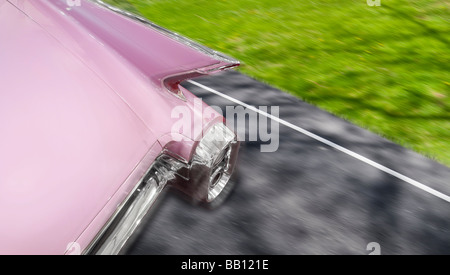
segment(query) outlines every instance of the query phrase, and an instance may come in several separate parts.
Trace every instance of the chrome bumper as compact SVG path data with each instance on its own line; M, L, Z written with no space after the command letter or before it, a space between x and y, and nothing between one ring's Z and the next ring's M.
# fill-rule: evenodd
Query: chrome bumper
M233 172L239 148L239 144L234 133L223 124L219 123L212 126L198 143L190 160L185 160L166 148L162 152L152 165L143 178L137 185L127 198L118 208L115 213L93 241L83 252L83 254L97 254L104 255L119 254L129 239L166 185L172 185L188 195L196 201L212 202L223 191Z

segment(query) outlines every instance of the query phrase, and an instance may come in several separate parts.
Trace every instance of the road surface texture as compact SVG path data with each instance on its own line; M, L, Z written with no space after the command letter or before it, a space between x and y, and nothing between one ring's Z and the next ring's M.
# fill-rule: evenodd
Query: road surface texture
M381 254L450 254L450 203L446 200L450 194L450 169L432 160L413 152L267 85L261 83L237 72L227 72L186 82L184 86L209 104L222 107L239 105L207 89L202 85L253 106L279 106L279 118L287 123L279 125L280 140L278 150L274 152L261 152L261 141L242 142L235 187L223 205L213 210L191 204L173 192L166 192L143 226L141 231L128 250L127 254L235 254L239 255L268 254L369 254L368 244L374 242L379 243Z

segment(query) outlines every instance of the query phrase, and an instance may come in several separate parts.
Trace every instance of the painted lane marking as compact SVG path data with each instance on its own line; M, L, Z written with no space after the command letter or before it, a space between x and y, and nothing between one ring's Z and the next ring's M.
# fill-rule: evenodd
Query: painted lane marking
M281 119L270 114L262 111L254 107L232 97L192 80L186 81L214 94L240 105L269 118L276 121L281 124L290 128L307 136L331 147L346 154L367 164L375 168L393 176L418 188L424 191L448 202L450 202L450 196L444 194L428 186L406 176L400 173L380 164L335 143L317 135L307 130Z

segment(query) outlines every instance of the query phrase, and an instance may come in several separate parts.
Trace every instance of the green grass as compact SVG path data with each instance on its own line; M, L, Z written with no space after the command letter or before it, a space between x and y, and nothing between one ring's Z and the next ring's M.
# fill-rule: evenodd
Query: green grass
M264 0L130 0L126 1L108 0L141 15L162 26L198 41L210 47L235 57L244 63L240 70L244 73L295 95L309 102L401 144L436 159L442 163L450 166L450 0L381 0L381 7L369 7L365 0L330 1Z

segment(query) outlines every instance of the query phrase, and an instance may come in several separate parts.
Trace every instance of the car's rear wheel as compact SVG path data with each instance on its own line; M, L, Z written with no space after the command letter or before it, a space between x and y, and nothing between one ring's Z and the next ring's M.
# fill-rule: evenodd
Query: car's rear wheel
M234 182L230 182L233 174L239 148L239 143L234 132L229 129L222 123L215 124L205 133L203 137L198 143L194 151L190 165L188 180L185 182L174 184L177 188L185 193L195 201L207 204L212 204L215 200L222 201L232 186Z

